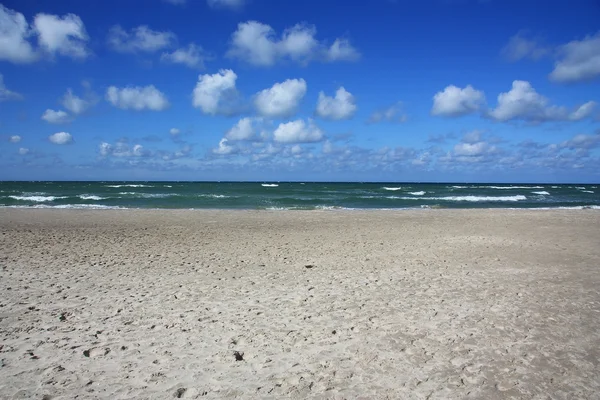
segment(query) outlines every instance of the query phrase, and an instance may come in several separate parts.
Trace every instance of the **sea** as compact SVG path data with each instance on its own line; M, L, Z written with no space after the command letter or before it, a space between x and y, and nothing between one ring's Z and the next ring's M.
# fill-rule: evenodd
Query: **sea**
M235 209L258 210L325 210L446 208L510 208L543 209L555 208L570 209L600 209L600 184L517 184L384 182L380 183L334 182L139 182L106 182L91 181L83 182L51 181L21 182L5 181L0 183L0 207L23 208L92 209Z

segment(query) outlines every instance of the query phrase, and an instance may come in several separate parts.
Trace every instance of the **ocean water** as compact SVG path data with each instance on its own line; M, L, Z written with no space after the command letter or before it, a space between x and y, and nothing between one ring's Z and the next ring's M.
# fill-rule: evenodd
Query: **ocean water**
M108 209L146 208L167 209L257 209L280 210L351 209L467 208L585 208L600 209L600 185L548 184L416 183L339 183L289 182L35 182L7 182L0 182L0 207Z

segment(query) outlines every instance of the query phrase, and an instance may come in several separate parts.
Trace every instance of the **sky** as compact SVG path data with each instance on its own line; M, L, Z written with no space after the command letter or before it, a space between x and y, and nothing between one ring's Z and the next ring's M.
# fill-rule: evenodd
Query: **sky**
M600 182L600 4L594 0L422 0L118 0L0 0L0 180L265 180L463 182Z

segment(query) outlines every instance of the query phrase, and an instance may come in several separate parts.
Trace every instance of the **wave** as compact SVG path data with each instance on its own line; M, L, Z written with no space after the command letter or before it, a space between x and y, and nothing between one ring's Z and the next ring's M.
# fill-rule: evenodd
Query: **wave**
M486 188L503 190L518 189L542 189L545 187L541 186L479 186L479 188Z
M581 190L581 192L588 193L592 193L593 195L594 191L588 190Z
M546 191L534 191L531 193L535 194L540 195L550 195L550 193Z
M581 190L585 190L587 188L585 187L574 187L577 189Z
M451 188L461 189L466 188L468 188L468 186L451 186Z
M265 183L261 184L261 186L266 187L277 187L280 185L276 184L270 184Z
M105 187L119 188L124 187L135 187L133 188L142 187L153 187L149 185L137 184L122 184L120 185L105 185Z
M44 196L36 195L26 196L22 196L10 195L12 196L7 196L15 200L25 201L40 202L50 202L59 199L63 199L67 197L63 196Z
M196 196L201 197L218 198L229 198L233 196L230 196L218 194L199 194Z
M75 204L57 205L53 205L37 204L39 205L24 206L26 205L10 206L0 206L1 207L11 208L40 209L126 209L128 208L117 206L110 206L94 204Z
M401 187L383 187L382 189L389 191L395 191L400 190L403 188Z
M431 197L424 197L390 196L385 197L389 199L414 200L427 200L450 201L455 201L478 202L514 202L528 199L525 195L503 196L479 196L469 195L467 196L453 196Z
M427 192L423 191L419 191L415 192L409 192L409 194L417 196L421 196L425 194Z
M106 199L106 198L94 195L78 195L79 198L83 200L102 200Z

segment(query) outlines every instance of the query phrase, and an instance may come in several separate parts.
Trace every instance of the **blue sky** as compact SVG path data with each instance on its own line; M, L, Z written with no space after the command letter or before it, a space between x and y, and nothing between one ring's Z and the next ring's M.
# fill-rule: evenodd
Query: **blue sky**
M365 1L231 0L160 0L80 1L0 0L0 179L131 180L284 180L600 182L600 7L596 1L538 1L484 0Z

